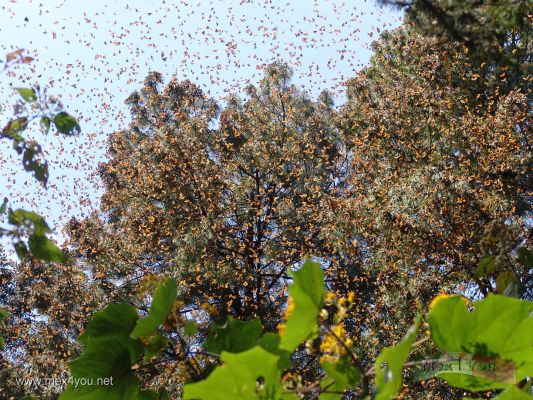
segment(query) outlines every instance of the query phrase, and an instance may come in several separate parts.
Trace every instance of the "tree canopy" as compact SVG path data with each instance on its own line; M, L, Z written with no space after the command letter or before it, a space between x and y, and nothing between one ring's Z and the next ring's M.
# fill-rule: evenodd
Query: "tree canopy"
M62 251L46 237L50 230L40 215L22 210L8 210L20 262L0 259L0 304L9 307L9 315L2 313L5 349L0 358L6 378L0 392L8 398L37 395L44 399L111 399L218 398L319 399L462 398L466 389L473 398L531 398L531 301L533 297L531 242L532 155L529 118L531 113L530 36L531 21L527 1L475 2L414 0L383 2L408 8L404 26L381 34L373 44L371 62L346 83L347 102L336 108L332 94L324 91L315 100L291 82L292 69L281 61L268 65L260 82L217 102L194 83L150 72L141 87L126 99L132 122L109 135L106 160L97 169L105 188L100 208L84 219L72 219L65 228L66 242ZM460 371L428 374L428 384L407 372L440 352L464 354L503 366L513 362L513 378ZM68 387L54 387L43 393L19 384L20 379L63 375L71 377ZM62 134L80 130L77 121L62 111L48 118ZM115 378L115 385L75 385L71 379ZM3 131L5 137L17 141L10 126ZM46 180L37 162L36 179ZM18 91L27 102L34 92Z

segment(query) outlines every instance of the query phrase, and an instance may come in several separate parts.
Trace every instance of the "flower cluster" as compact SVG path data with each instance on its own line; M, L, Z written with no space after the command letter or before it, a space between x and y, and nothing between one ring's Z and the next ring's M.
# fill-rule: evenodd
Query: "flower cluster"
M295 303L291 296L288 296L287 306L284 313L284 321L286 321L290 316L293 312L295 307ZM280 323L277 327L278 331L280 335L283 335L285 331L285 325L284 323Z
M338 362L342 356L346 355L349 348L353 345L353 341L348 336L342 323L331 328L326 334L320 344L320 350L322 354L320 358L320 362Z
M338 362L342 356L346 355L353 343L346 331L343 323L349 311L353 306L355 298L355 294L351 292L345 297L339 297L333 293L328 292L325 297L325 306L320 313L320 317L325 323L333 322L332 326L328 328L318 348L322 354L320 358L320 362ZM312 353L314 346L310 343L306 343L306 349L308 353Z

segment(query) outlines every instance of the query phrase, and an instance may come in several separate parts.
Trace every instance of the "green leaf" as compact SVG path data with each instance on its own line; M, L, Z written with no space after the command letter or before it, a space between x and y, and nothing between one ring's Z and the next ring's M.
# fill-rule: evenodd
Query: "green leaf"
M289 294L294 304L294 309L287 319L281 341L280 348L291 352L311 335L317 332L317 318L322 307L324 298L324 276L319 264L308 260L300 270L294 274L294 280L289 289Z
M8 313L8 311L4 309L0 308L0 327L4 326L3 325L3 319L5 319L7 317ZM4 340L2 336L0 334L0 349L1 351L4 347Z
M183 399L208 400L231 400L270 399L275 400L282 398L280 380L281 372L278 368L278 357L265 351L262 347L257 346L249 350L236 354L222 352L221 357L223 365L216 368L207 379L196 383L184 385Z
M291 352L279 348L281 341L281 337L279 334L271 332L265 332L259 339L256 344L261 347L267 351L278 356L279 356L278 367L282 370L288 369L292 367L292 364L290 359L291 355Z
M238 353L249 349L255 346L262 333L262 326L260 320L242 321L236 320L230 316L224 325L219 325L213 324L206 339L205 346L208 351L213 353L220 354L224 351L232 353Z
M0 207L0 215L5 213L7 208L8 200L7 198L4 198L2 205Z
M130 338L130 334L139 318L137 311L134 307L126 304L109 304L102 310L95 313L89 322L83 334L79 336L78 341L88 347L89 339L94 339L110 341L115 341L121 345L129 349L131 362L137 361L142 353L143 347L140 340Z
M509 285L516 282L519 282L518 279L515 274L511 271L505 271L501 273L497 276L496 283L496 289L498 293L502 294Z
M529 268L533 268L533 253L529 250L526 248L522 247L517 250L517 251L519 255L518 262L519 262L523 265Z
M50 129L51 123L51 121L49 117L45 116L40 119L40 125L42 130L46 133L48 133Z
M26 102L33 102L37 100L37 96L33 88L14 88Z
M185 332L187 336L194 336L197 332L197 326L195 322L196 321L190 320L188 321L187 321L184 327Z
M154 335L149 341L144 350L144 358L147 362L154 357L159 354L160 351L168 345L168 340L164 337L160 335Z
M396 345L392 347L384 349L376 360L374 368L376 372L375 383L377 389L376 400L387 400L395 398L401 386L402 382L403 367L409 355L412 345L417 334L418 327L422 318L418 316L402 341Z
M49 239L44 235L40 235L32 234L29 238L28 242L31 253L36 257L42 260L53 262L58 262L58 263L66 261L66 257L64 253Z
M460 353L464 352L480 356L492 356L502 360L514 361L516 366L516 380L518 381L528 376L533 376L533 322L531 314L533 310L533 302L525 301L498 295L490 295L484 299L475 303L475 311L469 311L463 299L459 295L439 300L434 306L427 317L433 341L441 350Z
M20 226L24 226L32 229L32 233L36 235L42 235L50 232L50 229L43 217L36 213L31 211L27 211L22 209L16 209L18 210L8 212L8 222L13 225Z
M355 388L360 382L360 375L359 370L350 364L350 358L344 355L338 363L324 362L320 364L326 374L326 378L321 383L321 389L337 393L323 393L319 396L321 400L338 400L339 396L338 392L343 392L351 388Z
M281 343L281 338L278 334L271 332L266 332L258 339L257 344L269 352L273 353L277 350L279 349L280 341Z
M533 396L530 395L522 391L515 387L510 386L507 390L506 390L495 398L495 399L502 400L532 400Z
M58 132L69 135L78 134L82 131L76 119L72 116L65 112L61 112L54 116L53 122Z
M161 399L160 395L156 392L151 390L145 390L137 392L133 398L133 400L157 400Z
M48 177L48 165L46 161L42 152L41 147L37 142L31 141L25 145L24 149L23 160L23 166L26 171L34 172L34 177L40 182L47 183Z
M503 292L503 295L508 297L521 298L522 294L523 294L525 289L523 285L519 282L513 282L507 286Z
M475 392L506 388L511 386L510 384L503 382L495 382L489 379L478 376L471 375L468 373L462 373L458 371L456 372L444 372L436 373L435 376L446 381L451 386Z
M2 137L9 137L16 141L23 141L23 137L20 137L20 133L26 129L28 120L25 116L14 120L11 120L3 130L2 133Z
M506 296L511 297L520 298L522 293L524 289L519 280L516 276L512 271L504 271L499 274L496 280L496 288L497 292Z
M79 358L69 363L70 372L74 378L100 378L111 377L120 378L126 376L131 372L130 351L126 346L114 339L96 339L90 338L86 340L87 344L85 350Z
M14 243L14 248L18 258L22 261L28 254L28 250L25 243L21 241L17 241L19 242Z
M159 284L154 294L151 307L147 316L137 321L135 328L129 336L134 339L138 339L142 336L147 337L157 330L160 325L165 321L169 314L176 299L177 291L177 285L175 279L167 279L167 280Z
M139 359L144 349L140 340L133 340L128 335L134 327L138 317L135 307L123 304L110 304L103 310L96 313L89 323L86 330L78 339L85 347L84 351L80 357L69 364L73 382L61 396L61 400L81 399L92 400L108 399L115 400L132 399L138 391L138 382L131 368L133 363Z
M493 272L496 267L496 265L495 261L496 257L492 255L488 255L481 257L477 268L475 272L475 277L480 278L480 277L484 277Z
M76 387L72 384L68 386L66 390L60 395L60 400L128 400L133 399L138 390L138 380L132 375L128 375L124 377L111 377L113 384L111 385L101 385L91 384L84 385L80 384ZM79 381L84 381L81 377ZM76 378L72 379L76 382Z

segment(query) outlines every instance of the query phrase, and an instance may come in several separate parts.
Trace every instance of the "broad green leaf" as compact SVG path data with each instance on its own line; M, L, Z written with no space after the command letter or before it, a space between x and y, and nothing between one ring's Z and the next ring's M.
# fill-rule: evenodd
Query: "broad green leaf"
M8 199L6 198L4 198L2 205L0 207L0 215L5 213L7 209Z
M238 353L249 349L255 346L262 333L262 326L260 320L242 321L236 320L230 316L226 322L222 325L213 324L206 339L205 346L208 351L214 353L219 354L223 351L233 353Z
M32 88L14 88L26 102L33 102L37 100L37 96L35 92Z
M190 320L188 321L187 321L184 327L185 332L187 336L193 336L196 334L197 330L197 326L195 322L196 321Z
M266 351L261 347L257 346L249 350L236 354L222 352L221 357L223 365L216 368L205 380L195 383L185 385L183 399L208 400L241 400L262 399L277 400L283 397L280 382L281 372L278 368L278 357Z
M154 294L151 307L147 316L137 321L135 328L130 334L130 338L137 339L143 336L147 337L157 330L160 325L165 321L169 314L176 299L177 291L176 281L173 279L168 279L159 284Z
M511 386L510 384L503 382L495 382L492 380L478 376L471 375L466 373L454 372L443 372L435 374L435 376L446 381L451 386L475 392L506 388Z
M48 165L46 161L42 152L41 147L37 142L33 141L27 143L24 150L23 159L23 166L26 171L34 172L34 177L40 182L47 183L48 177Z
M524 288L515 274L511 271L502 271L498 276L496 280L496 289L499 294L510 297L520 298L524 290Z
M321 385L322 390L327 391L334 392L336 393L321 393L320 398L322 400L339 400L339 392L343 392L349 389L354 388L360 383L360 375L359 370L350 364L350 357L344 356L338 363L324 362L320 364L327 376L322 380Z
M311 335L317 332L317 318L322 307L324 298L324 274L319 264L308 260L300 270L294 274L294 280L289 289L289 295L294 304L294 308L287 319L281 341L280 348L292 352Z
M522 391L515 387L510 387L502 393L498 395L495 399L502 400L532 400L533 398L531 395L526 393L527 392Z
M377 392L375 400L387 400L395 398L401 387L403 370L404 365L409 355L413 342L416 337L421 318L419 316L411 327L402 341L395 346L384 349L376 360L374 368L376 372L375 381Z
M9 212L8 217L8 222L13 225L30 227L32 229L32 233L36 235L42 235L50 232L50 229L43 217L36 213L31 211L27 211L22 209L17 209L17 210Z
M524 286L519 282L513 282L507 286L503 292L503 295L508 297L521 298L521 297L524 292Z
M134 307L126 304L109 304L102 310L95 313L89 322L83 334L79 336L78 341L88 347L89 339L95 339L109 341L114 341L129 349L131 362L137 361L142 353L143 349L142 343L139 340L130 338L130 334L139 318L138 314Z
M508 387L515 383L515 364L511 361L502 360L493 356L480 356L469 353L445 353L441 358L433 361L433 367L424 362L420 366L422 369L418 371L419 380L426 380L433 377L437 377L446 381L452 386L469 390L475 392L480 391L484 391Z
M483 256L479 261L478 267L477 268L475 272L475 275L477 278L484 277L492 272L493 272L496 267L496 265L495 261L496 257L492 255L486 255L488 256Z
M526 248L522 247L517 250L517 251L519 255L518 262L519 262L523 265L529 268L533 268L533 253L529 250Z
M496 280L496 289L498 293L503 294L503 293L507 287L513 283L515 283L519 282L518 279L515 274L511 271L504 271L499 274Z
M516 365L516 381L520 380L527 376L533 376L533 318L531 314L533 310L533 302L526 301L498 295L490 295L484 299L475 303L475 311L469 311L463 299L459 295L439 300L434 306L427 317L430 327L433 341L441 350L453 352L464 352L482 356L492 356L502 360L514 361Z
M58 132L69 135L78 134L82 131L76 119L72 116L65 112L61 112L54 116L53 122Z
M40 119L40 125L42 130L46 133L48 133L50 129L51 123L51 121L49 117L45 116Z
M103 310L95 314L89 323L86 330L79 338L80 343L84 344L85 348L81 356L69 364L73 382L61 396L60 400L81 399L93 400L108 399L117 400L132 399L138 390L138 382L132 371L132 363L138 360L142 353L143 347L141 341L130 339L129 334L134 327L138 317L135 307L123 304L110 304ZM96 384L103 379L112 379L112 384ZM76 382L89 382L90 384L81 385Z
M160 335L154 335L149 341L144 350L144 359L147 361L158 355L160 351L168 345L168 340L164 337Z
M161 396L156 392L152 390L145 390L137 392L134 396L132 400L157 400L161 399Z
M267 351L280 357L279 358L278 367L282 370L288 369L292 367L292 364L290 359L291 355L291 352L279 348L281 341L281 335L271 332L265 332L259 339L256 344L261 347Z
M159 393L158 393L152 390L145 390L137 392L133 398L133 400L169 400L168 391L167 393L164 389Z
M19 241L14 243L14 248L18 258L22 261L28 254L28 250L25 243L21 241Z
M23 141L22 137L20 137L20 133L26 129L28 120L25 116L14 120L11 120L5 128L3 129L2 134L3 137L9 137L17 141Z
M98 339L90 338L86 340L87 344L83 353L79 358L69 363L70 372L74 378L100 378L111 377L118 378L127 376L131 371L130 350L127 346L122 344L115 339Z
M44 235L40 235L32 234L29 238L28 242L31 253L36 257L42 260L53 262L64 262L66 258L65 254L49 239Z
M270 352L273 353L278 349L281 341L281 337L277 334L272 332L266 332L261 336L257 342L257 345L261 346L261 347Z
M8 311L4 309L0 308L0 329L3 325L3 319L7 317L8 313ZM0 334L0 349L1 351L4 347L4 340L2 336Z
M131 400L135 399L135 396L138 391L138 380L132 375L128 375L124 377L112 377L113 385L80 384L84 382L96 382L94 381L80 379L75 387L76 378L73 378L75 384L70 384L64 392L60 395L60 400Z

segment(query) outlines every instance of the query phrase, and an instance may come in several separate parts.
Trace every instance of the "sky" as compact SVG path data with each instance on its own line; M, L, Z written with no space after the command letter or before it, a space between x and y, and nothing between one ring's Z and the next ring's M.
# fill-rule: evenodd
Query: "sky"
M27 65L18 65L0 75L1 126L8 122L17 94L9 87L40 85L61 99L67 111L78 118L83 133L75 137L60 136L52 132L46 135L39 131L37 123L29 129L26 136L37 140L44 148L50 171L47 189L41 187L30 173L23 171L20 158L5 139L0 142L0 195L8 197L13 208L25 208L41 213L55 232L57 239L62 240L61 228L73 216L80 218L98 208L102 188L95 172L99 162L105 162L105 139L114 131L127 128L130 119L123 100L138 88L149 70L161 72L167 82L173 77L191 80L221 104L229 93L241 93L246 84L257 84L267 64L277 60L288 62L294 71L293 82L314 98L325 88L337 93L337 106L343 103L343 82L352 77L367 64L371 54L370 45L383 31L393 29L401 23L401 14L395 10L377 7L373 0L295 0L176 1L166 0L88 0L1 0L0 5L0 59L13 50L24 48L35 60Z

